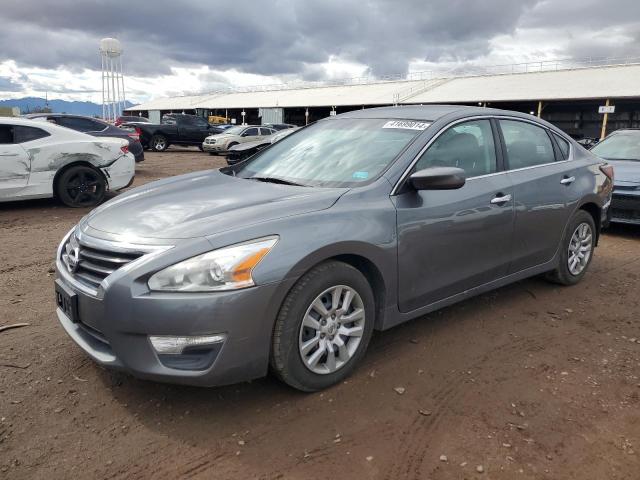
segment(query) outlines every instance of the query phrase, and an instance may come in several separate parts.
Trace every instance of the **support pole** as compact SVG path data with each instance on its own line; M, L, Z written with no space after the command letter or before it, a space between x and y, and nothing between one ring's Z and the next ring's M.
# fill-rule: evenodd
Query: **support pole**
M604 139L606 135L606 131L608 119L608 113L605 112L603 118L601 133L600 140ZM605 106L610 106L610 101L611 100L607 99L606 100Z
M105 102L105 58L103 53L101 53L102 72L101 77L102 75L102 119L106 121Z
M542 109L543 105L543 103L542 101L538 101L537 117L540 118L541 118Z

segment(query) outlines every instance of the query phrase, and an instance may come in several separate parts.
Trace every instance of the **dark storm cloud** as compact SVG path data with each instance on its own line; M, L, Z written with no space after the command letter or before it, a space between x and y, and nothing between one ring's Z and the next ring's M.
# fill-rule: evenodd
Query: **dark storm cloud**
M489 53L491 39L497 35L512 33L517 27L562 29L570 25L600 26L619 25L632 30L638 17L638 0L621 0L619 9L611 5L617 2L594 2L598 15L581 0L554 2L534 0L364 0L348 2L341 0L307 1L297 0L243 1L228 2L157 0L150 2L135 2L120 0L97 0L90 3L73 0L44 0L37 2L22 0L3 0L0 15L3 27L0 31L0 60L11 59L22 65L66 69L99 68L98 40L106 36L115 36L121 40L125 49L125 69L130 74L152 76L170 72L170 66L207 65L214 69L234 68L248 73L322 78L322 71L315 67L333 56L367 65L374 75L406 72L409 62L414 59L430 61L468 61Z

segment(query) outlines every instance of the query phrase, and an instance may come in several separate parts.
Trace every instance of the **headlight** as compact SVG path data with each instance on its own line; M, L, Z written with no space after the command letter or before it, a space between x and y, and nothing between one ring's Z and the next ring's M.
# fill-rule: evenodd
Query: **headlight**
M148 281L148 285L151 290L160 291L202 292L240 289L255 285L252 276L252 271L277 242L278 236L272 236L222 248L202 254L169 267L153 275Z

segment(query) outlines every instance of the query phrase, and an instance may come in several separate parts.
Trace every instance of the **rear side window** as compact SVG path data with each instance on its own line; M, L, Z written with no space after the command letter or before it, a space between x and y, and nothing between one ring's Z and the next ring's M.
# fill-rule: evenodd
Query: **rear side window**
M550 137L544 128L526 122L507 120L499 120L506 146L509 165L509 170L518 169L555 162L555 156Z
M261 131L261 135L266 136L270 135L274 133L274 130L273 130L269 128L264 128L264 127L260 129Z
M258 130L257 128L249 128L244 132L243 136L255 136L259 135Z
M495 148L490 120L475 120L459 124L448 129L438 137L418 161L416 165L416 170L441 166L463 168L467 177L481 176L495 172L497 167Z
M26 126L20 126L16 125L18 126L14 126L14 143L23 143L35 140L46 137L50 135L49 133L39 128L32 127Z
M57 117L56 122L60 125L81 132L100 131L105 129L105 126L98 122L94 121L90 119L75 117Z
M560 136L554 133L553 134L553 135L557 143L563 160L567 160L569 157L570 150L570 146L569 142Z

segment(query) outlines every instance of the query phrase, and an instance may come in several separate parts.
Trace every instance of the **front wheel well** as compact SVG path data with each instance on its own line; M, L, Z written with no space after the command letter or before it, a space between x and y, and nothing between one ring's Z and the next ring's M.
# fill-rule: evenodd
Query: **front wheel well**
M109 184L108 179L102 170L96 167L90 163L86 161L77 161L72 163L71 163L64 166L57 171L54 177L52 185L53 189L53 196L57 199L57 192L58 182L63 173L71 168L78 166L83 166L88 167L94 170L100 174L104 178L107 189L109 188Z
M596 204L592 202L588 202L580 206L580 210L583 210L590 214L593 219L596 230L596 238L594 244L597 246L600 234L601 226L601 208Z
M374 294L376 315L374 327L379 329L382 323L386 301L386 287L383 276L377 266L371 261L365 257L355 254L345 254L335 256L325 261L334 260L340 261L350 265L358 270L363 274L370 284Z

